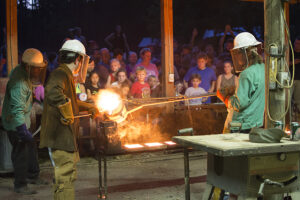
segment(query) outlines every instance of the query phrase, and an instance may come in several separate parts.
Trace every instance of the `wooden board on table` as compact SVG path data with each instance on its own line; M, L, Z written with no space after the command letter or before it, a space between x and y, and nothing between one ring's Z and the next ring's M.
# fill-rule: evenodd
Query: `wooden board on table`
M280 143L253 143L249 141L249 134L243 134L235 133L233 134L219 134L215 135L193 136L179 136L173 137L173 141L185 147L192 147L193 149L200 150L219 156L225 157L230 156L236 156L253 155L273 153L291 152L295 152L300 151L300 141L291 141L287 138L283 138Z

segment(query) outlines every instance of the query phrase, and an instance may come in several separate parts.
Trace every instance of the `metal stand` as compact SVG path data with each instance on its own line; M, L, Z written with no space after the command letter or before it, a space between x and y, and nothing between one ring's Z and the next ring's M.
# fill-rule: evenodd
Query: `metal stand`
M107 188L107 162L105 153L101 152L99 152L98 155L98 162L99 180L98 197L97 199L100 200L108 199L107 194L108 193ZM102 168L102 164L103 162L103 166Z
M190 200L190 184L189 167L189 153L187 148L184 148L184 166L185 182L185 198L186 200Z

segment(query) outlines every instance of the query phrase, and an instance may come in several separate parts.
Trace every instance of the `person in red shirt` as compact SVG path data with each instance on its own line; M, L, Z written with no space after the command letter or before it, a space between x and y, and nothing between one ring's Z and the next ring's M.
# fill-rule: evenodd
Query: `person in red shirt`
M132 85L130 94L131 94L132 97L137 98L149 98L151 92L149 84L146 82L145 81L146 75L146 71L144 67L137 67L136 72L137 81Z

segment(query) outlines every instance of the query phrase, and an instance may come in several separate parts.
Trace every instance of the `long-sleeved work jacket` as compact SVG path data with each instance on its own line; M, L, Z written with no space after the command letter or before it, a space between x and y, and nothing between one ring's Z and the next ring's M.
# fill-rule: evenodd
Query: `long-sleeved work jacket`
M259 127L263 125L264 114L265 102L265 68L264 64L255 64L250 66L240 73L239 78L239 83L238 88L236 94L230 97L229 101L234 110L232 120L233 121L242 122L242 130L249 129L255 127Z
M4 128L8 131L16 131L16 127L26 123L27 128L30 128L30 114L32 106L32 85L30 81L27 73L24 67L18 64L13 70L10 75L9 80L6 87L6 91L3 105L2 116L2 123Z
M73 124L67 125L62 124L60 120L62 116L59 110L58 106L66 103L66 99L70 99L72 104L73 116L78 115L80 110L81 111L87 110L92 106L84 102L77 100L76 96L76 92L74 80L72 72L66 65L62 64L51 73L45 88L44 111L43 109L40 142L40 148L47 147L54 149L67 151L72 152L78 150L76 139L77 140L79 129L79 120L75 119Z

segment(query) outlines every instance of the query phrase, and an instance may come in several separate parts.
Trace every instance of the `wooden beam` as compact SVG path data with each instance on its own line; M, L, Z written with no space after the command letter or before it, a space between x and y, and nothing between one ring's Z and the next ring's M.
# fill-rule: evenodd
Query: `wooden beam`
M175 96L174 77L174 70L173 47L173 9L172 2L174 0L161 0L161 35L162 57L162 77L163 95L167 97ZM170 104L166 106L166 113L170 113L174 111L174 104Z
M172 0L161 0L161 35L162 57L162 64L163 92L164 96L170 97L175 95L174 84L174 70L173 49L173 13Z
M276 84L275 80L270 79L270 69L276 68L277 74L286 72L285 63L284 65L286 53L284 52L285 57L279 57L276 65L270 60L275 58L270 56L270 52L274 54L278 54L281 53L281 49L283 49L287 46L286 41L285 28L284 19L282 14L284 7L284 5L281 0L266 0L264 4L264 15L265 23L264 36L265 62L266 92L266 102L265 106L266 110L265 121L265 128L273 128L275 125L273 120L285 122L286 100L286 90L281 88Z
M17 0L6 0L6 27L7 34L6 32L7 38L7 65L8 75L12 69L18 64L18 41L17 22Z
M241 0L239 1L250 2L259 2L263 3L265 1L263 0ZM291 0L287 3L291 4L295 4L299 3L299 0Z

